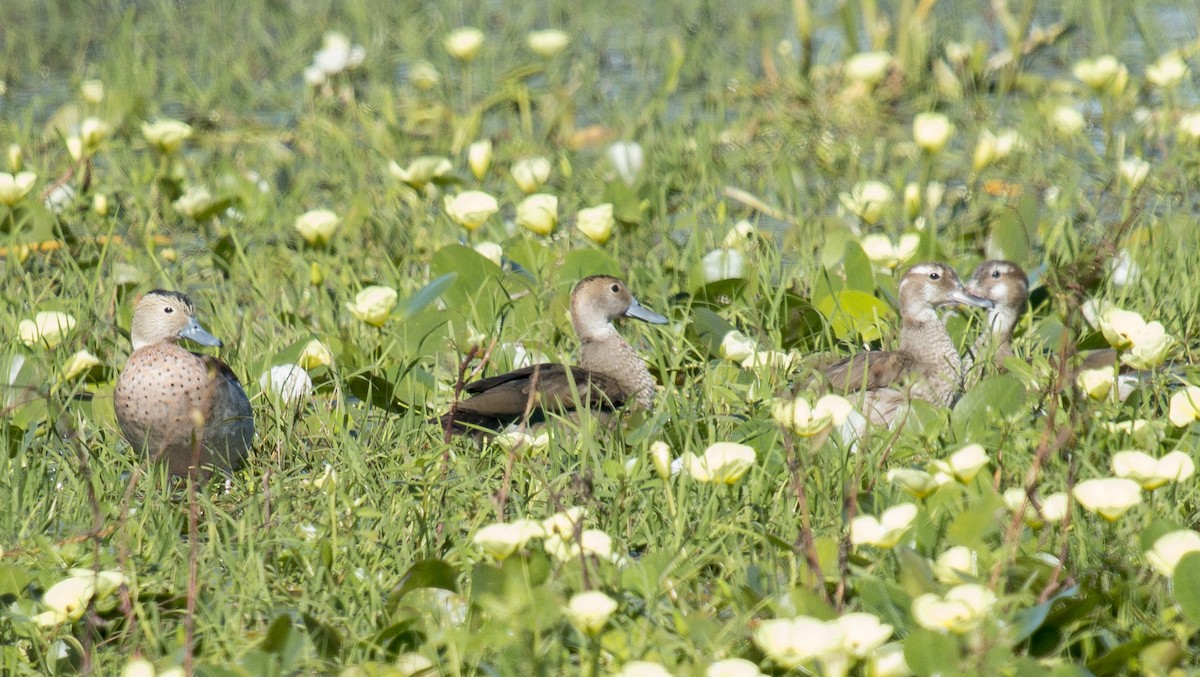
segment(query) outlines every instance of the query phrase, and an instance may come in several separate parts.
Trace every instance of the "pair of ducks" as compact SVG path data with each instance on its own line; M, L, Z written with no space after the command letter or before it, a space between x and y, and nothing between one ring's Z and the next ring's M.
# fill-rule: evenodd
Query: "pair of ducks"
M115 411L125 439L152 459L165 461L171 474L184 475L206 467L233 471L243 464L253 440L253 413L242 386L228 366L217 358L191 353L177 343L185 338L210 347L222 344L198 324L192 302L183 294L156 289L146 294L136 305L131 332L133 352L118 380L114 394ZM1011 334L1028 295L1026 275L1013 264L992 261L983 263L973 277L969 292L952 268L938 263L917 264L906 272L899 285L902 324L899 350L862 353L823 370L833 390L863 393L862 408L869 420L888 425L911 397L949 406L961 390L962 361L936 312L939 307L961 303L989 308L989 333L982 334L976 350L997 336L996 359L1011 353ZM527 417L537 421L549 411L571 411L580 404L592 410L613 411L628 404L647 409L652 408L655 382L642 359L618 333L612 322L624 316L660 325L668 319L642 306L621 280L608 276L592 276L578 282L571 295L571 318L581 345L578 367L547 362L473 382L464 389L472 396L459 402L438 421L452 432L495 431ZM905 390L896 386L907 378L912 384Z

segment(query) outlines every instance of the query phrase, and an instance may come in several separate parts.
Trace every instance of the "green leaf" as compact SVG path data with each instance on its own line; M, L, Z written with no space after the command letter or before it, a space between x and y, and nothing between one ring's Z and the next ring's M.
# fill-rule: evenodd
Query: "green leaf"
M715 358L720 358L720 346L723 338L730 332L737 329L723 317L706 308L696 306L693 310L691 327L703 346L707 348L709 355Z
M731 278L706 284L696 289L693 296L696 302L716 307L728 306L736 299L742 297L750 283L744 278Z
M438 277L400 304L396 315L401 319L406 319L419 312L439 298L457 280L459 273L455 272L449 272Z
M843 259L843 266L846 278L846 289L854 290L873 295L876 285L873 265L857 240L848 240L845 244Z
M292 633L293 625L290 617L286 614L281 614L269 625L265 636L258 646L264 651L270 653L281 653L287 645Z
M960 650L957 640L952 636L921 628L913 629L904 642L904 653L905 661L913 672L920 677L931 677L936 674L956 674L960 659Z
M559 272L559 280L568 281L572 286L581 279L594 275L608 275L624 279L625 272L621 264L608 254L597 249L588 248L572 250L568 253Z
M789 293L784 295L779 307L778 325L781 329L781 349L801 348L810 348L825 335L825 318L818 309L806 300L794 294ZM764 306L763 315L769 312Z
M1200 625L1200 552L1189 552L1180 559L1172 574L1172 588L1176 602L1185 616L1195 624Z
M874 341L883 337L879 325L886 325L894 313L886 303L870 294L855 290L843 290L820 300L817 304L817 308L828 320L836 338L840 340L853 340Z
M330 625L308 613L304 613L303 622L312 644L318 655L327 660L335 660L340 659L343 651L343 643L339 632Z
M0 564L0 599L9 596L19 596L32 579L28 572L23 568L8 564Z
M400 582L390 595L393 600L397 601L410 591L419 588L436 588L454 592L458 591L457 580L458 572L453 566L443 560L437 559L429 559L416 562L403 575Z

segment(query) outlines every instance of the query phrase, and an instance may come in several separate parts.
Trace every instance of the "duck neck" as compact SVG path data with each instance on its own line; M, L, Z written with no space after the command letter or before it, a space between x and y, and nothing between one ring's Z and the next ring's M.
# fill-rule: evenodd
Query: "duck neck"
M1012 338L1020 313L1011 307L997 306L988 311L986 330L980 332L975 341L971 354L972 361L986 355L991 351L997 361L1001 361L1007 356L1012 354Z
M635 401L638 406L648 409L653 406L655 382L645 363L635 349L614 330L608 336L589 338L581 337L580 366L613 379L621 388L626 398Z

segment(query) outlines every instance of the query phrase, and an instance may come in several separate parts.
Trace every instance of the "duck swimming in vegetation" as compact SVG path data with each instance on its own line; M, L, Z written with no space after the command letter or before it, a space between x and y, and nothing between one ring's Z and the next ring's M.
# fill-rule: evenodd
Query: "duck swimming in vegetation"
M155 461L164 461L172 475L194 474L210 468L228 472L241 467L253 442L254 421L250 403L240 383L228 365L216 357L192 353L178 344L179 339L188 339L205 346L220 346L221 342L198 324L191 299L179 292L156 290L144 294L135 307L131 329L133 351L115 386L114 401L116 416L124 437L133 447Z
M901 328L899 348L892 351L871 351L858 354L823 369L822 374L832 390L839 393L862 393L859 410L872 424L889 426L901 420L909 399L918 399L942 406L951 406L962 392L962 366L959 354L937 311L940 307L961 304L992 308L993 302L967 293L953 268L940 263L923 263L912 266L902 277L899 284Z
M581 279L572 292L570 309L573 326L581 344L578 366L555 363L542 363L470 383L463 388L471 397L456 403L440 420L443 428L458 433L472 431L495 432L527 418L531 423L543 420L547 413L569 414L579 409L609 412L628 405L645 409L653 407L655 382L645 363L632 346L618 334L613 321L625 316L656 324L666 324L667 318L640 305L620 279L599 275Z

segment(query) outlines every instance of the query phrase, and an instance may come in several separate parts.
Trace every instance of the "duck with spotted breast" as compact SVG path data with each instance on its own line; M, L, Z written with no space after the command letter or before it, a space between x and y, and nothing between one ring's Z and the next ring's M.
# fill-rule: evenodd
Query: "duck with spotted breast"
M572 414L584 408L601 415L628 406L649 409L653 406L655 382L645 363L633 347L619 335L612 321L626 317L663 325L668 319L642 306L619 278L598 275L582 279L572 291L570 309L572 323L581 345L578 364L542 363L472 382L464 387L470 397L457 403L439 419L444 430L454 433L492 434L521 421L541 422L548 413Z
M991 308L993 302L968 293L954 270L945 264L928 262L914 265L905 272L899 283L899 296L901 325L899 348L892 351L871 351L858 354L823 369L822 373L832 391L840 393L861 393L859 411L874 425L890 426L902 420L909 399L918 399L942 406L951 406L962 392L962 367L959 354L937 311L942 307L960 304Z
M227 364L215 357L190 352L178 344L179 339L188 339L201 345L218 347L223 344L197 322L192 301L182 293L158 289L146 293L136 304L130 333L133 351L117 381L114 393L115 412L124 437L133 447L155 461L163 461L172 475L205 474L211 469L229 472L241 467L253 442L254 421L250 403L239 381Z

